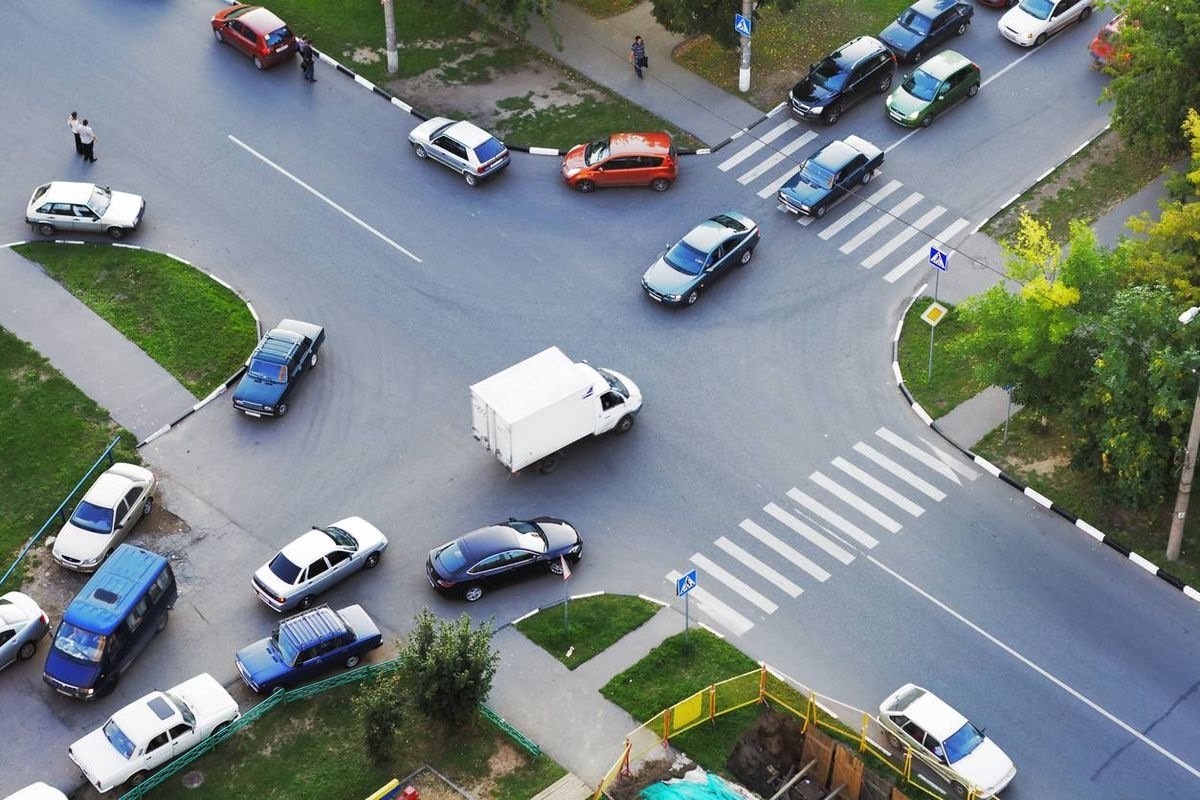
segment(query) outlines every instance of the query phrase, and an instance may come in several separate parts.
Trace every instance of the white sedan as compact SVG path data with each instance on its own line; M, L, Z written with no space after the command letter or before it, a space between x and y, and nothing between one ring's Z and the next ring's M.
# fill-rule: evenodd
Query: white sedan
M388 543L386 536L376 527L361 517L350 517L324 527L315 527L288 544L266 564L259 568L252 577L252 587L261 600L277 612L296 608L309 609L317 595L356 571L375 567Z
M68 800L66 795L54 787L39 781L24 788L5 798L5 800Z
M241 716L236 701L211 675L203 673L169 690L152 692L113 714L101 727L73 743L68 750L69 756L79 767L88 781L100 792L106 792L126 782L137 785L154 769L190 749Z
M1094 0L1021 0L1020 4L1007 11L998 21L998 29L1003 37L1023 47L1040 46L1049 37L1074 22L1086 20L1093 10Z
M139 521L151 512L157 481L153 473L141 466L120 462L113 465L100 476L85 495L57 536L52 549L52 556L61 566L78 571L94 571Z
M56 181L36 187L28 204L25 220L44 236L53 236L57 231L102 232L117 240L123 239L139 225L145 210L145 200L139 195L112 190L107 187L89 183Z

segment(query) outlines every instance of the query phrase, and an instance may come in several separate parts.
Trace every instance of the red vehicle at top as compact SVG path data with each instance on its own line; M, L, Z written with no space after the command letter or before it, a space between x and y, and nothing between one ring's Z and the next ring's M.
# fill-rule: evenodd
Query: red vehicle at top
M256 68L261 70L292 57L297 50L295 38L282 19L263 7L238 4L220 11L212 17L211 24L216 41L227 43L251 58Z
M1110 66L1118 70L1127 66L1130 59L1130 54L1120 49L1118 40L1120 31L1125 22L1125 14L1123 11L1103 26L1089 46L1089 51L1093 60L1093 67L1099 69Z

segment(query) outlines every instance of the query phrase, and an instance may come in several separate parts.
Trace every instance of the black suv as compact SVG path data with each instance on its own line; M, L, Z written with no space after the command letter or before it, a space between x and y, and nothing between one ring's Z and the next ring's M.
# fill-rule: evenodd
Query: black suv
M819 119L827 124L833 125L847 109L872 92L885 93L891 88L896 59L892 52L874 37L862 36L847 43L811 68L808 75L795 85L789 94L791 114L804 119Z

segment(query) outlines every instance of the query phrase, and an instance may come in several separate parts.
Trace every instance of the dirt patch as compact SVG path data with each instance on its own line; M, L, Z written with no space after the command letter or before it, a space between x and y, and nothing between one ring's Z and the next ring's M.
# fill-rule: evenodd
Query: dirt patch
M1039 460L1027 462L1016 459L1009 459L1016 470L1041 476L1048 476L1053 474L1057 469L1069 466L1070 458L1068 454L1062 454Z

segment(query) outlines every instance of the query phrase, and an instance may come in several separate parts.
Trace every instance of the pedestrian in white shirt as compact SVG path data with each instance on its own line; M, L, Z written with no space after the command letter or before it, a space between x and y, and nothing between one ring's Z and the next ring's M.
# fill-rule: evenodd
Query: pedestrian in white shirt
M74 136L76 153L82 156L84 152L83 146L80 135L80 122L76 111L72 111L69 116L67 122L69 128Z
M78 136L83 148L83 158L91 163L97 160L94 154L94 145L97 139L87 119L84 119L79 127Z

